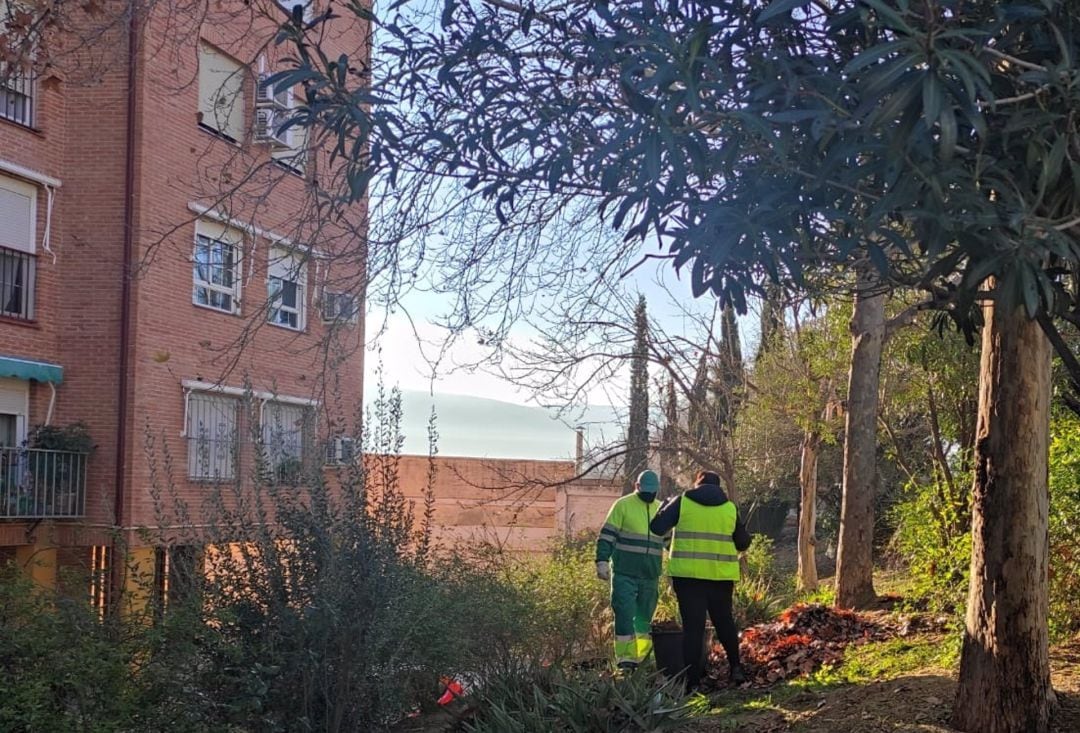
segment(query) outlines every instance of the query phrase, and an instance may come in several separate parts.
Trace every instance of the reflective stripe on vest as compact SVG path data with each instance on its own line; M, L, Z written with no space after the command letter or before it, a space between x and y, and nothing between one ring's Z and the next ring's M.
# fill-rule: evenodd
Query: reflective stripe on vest
M702 505L685 497L680 498L679 519L673 533L668 571L671 576L715 580L739 580L738 554L732 537L737 519L737 507L730 501L718 506L708 506Z

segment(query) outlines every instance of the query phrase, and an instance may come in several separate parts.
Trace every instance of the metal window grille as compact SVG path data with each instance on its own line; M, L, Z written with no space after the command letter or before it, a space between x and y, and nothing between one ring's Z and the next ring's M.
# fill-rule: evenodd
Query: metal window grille
M28 127L33 127L35 122L35 96L36 78L32 71L17 71L12 69L5 64L0 63L0 117Z
M271 402L265 406L263 414L263 445L271 473L276 481L287 484L299 482L303 470L311 410L305 406Z
M34 320L34 293L36 281L36 256L29 253L0 246L0 316L29 321Z
M187 429L188 453L188 478L203 481L220 481L233 480L237 474L238 443L237 420L239 403L236 399L215 395L193 393L189 396Z

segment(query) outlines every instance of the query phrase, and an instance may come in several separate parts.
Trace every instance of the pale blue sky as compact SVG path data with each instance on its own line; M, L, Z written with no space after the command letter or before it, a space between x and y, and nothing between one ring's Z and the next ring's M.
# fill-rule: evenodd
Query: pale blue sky
M369 398L380 380L379 368L385 387L398 386L404 393L406 453L424 453L427 449L427 422L433 403L439 416L439 453L451 455L512 458L561 459L572 457L575 449L574 427L585 425L587 443L594 446L618 440L622 429L617 418L628 390L629 374L587 393L588 405L561 417L533 402L531 394L488 370L467 368L487 355L486 348L467 338L459 339L434 375L428 364L446 339L446 333L435 324L447 301L428 293L411 293L403 302L409 317L400 312L389 316L377 310L368 314L368 333L379 335L369 346L366 362L366 385ZM665 263L656 263L638 270L623 282L626 289L645 293L651 314L669 334L683 333L687 327L685 311L708 313L714 305L709 296L694 300L686 281L679 282L673 269ZM743 318L742 331L756 331L756 318ZM525 326L511 330L511 338L530 338ZM681 303L671 302L674 295Z

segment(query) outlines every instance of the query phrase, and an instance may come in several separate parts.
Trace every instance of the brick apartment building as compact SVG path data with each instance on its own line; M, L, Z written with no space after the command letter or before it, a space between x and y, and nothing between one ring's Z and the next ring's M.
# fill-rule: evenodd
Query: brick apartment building
M124 20L126 9L108 1L109 13L87 15L51 35L55 64L36 70L8 68L0 78L0 558L15 559L42 584L53 584L64 567L92 569L121 583L115 547L127 547L128 562L162 564L162 548L141 547L136 528L155 525L145 440L149 433L174 456L173 484L195 506L213 483L248 480L255 443L262 441L273 469L286 473L299 462L334 460L346 446L335 439L362 393L362 210L330 225L313 214L315 181L328 188L328 157L297 130L281 131L278 123L300 95L261 83L286 52L271 41L288 11L271 0L204 1L191 4L154 3L136 23ZM332 20L322 40L331 57L344 52L362 63L368 55L367 31L352 17ZM0 1L4 33L15 34L10 4ZM257 409L241 409L240 395L253 395ZM88 442L71 425L85 424ZM324 11L316 0L307 13Z

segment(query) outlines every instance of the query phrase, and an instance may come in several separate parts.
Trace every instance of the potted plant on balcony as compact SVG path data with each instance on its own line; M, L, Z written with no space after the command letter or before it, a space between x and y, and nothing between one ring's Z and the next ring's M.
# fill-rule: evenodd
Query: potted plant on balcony
M43 485L45 506L39 507L33 513L64 515L75 515L80 493L85 484L86 458L95 448L85 423L78 421L65 426L39 425L32 429L26 442L30 455L29 466L35 487Z

